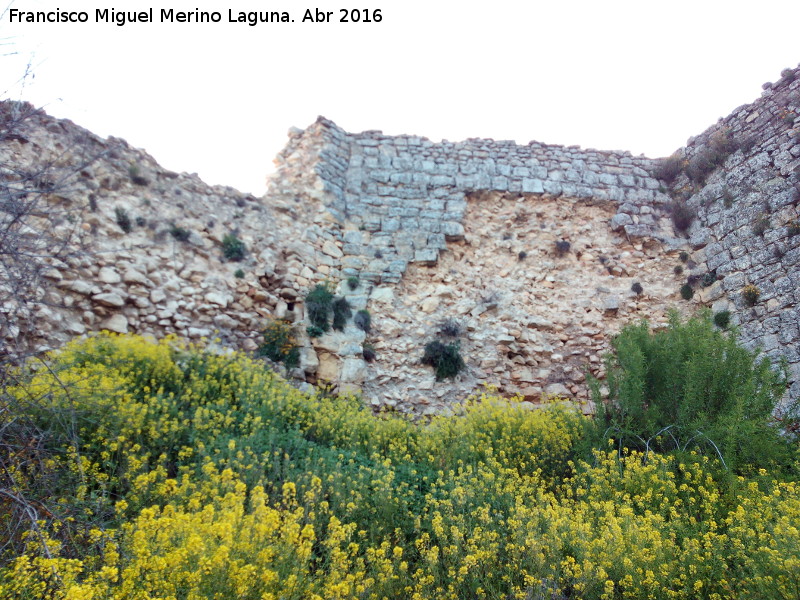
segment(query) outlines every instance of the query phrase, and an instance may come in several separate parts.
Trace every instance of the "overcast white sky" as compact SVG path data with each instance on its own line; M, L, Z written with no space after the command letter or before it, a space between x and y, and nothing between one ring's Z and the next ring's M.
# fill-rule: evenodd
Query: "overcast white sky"
M800 2L764 0L757 3L706 1L535 1L335 0L216 3L202 0L179 5L178 0L123 2L114 6L118 11L154 9L155 23L118 25L95 22L95 9L111 7L98 1L14 0L10 7L20 10L83 10L89 12L89 23L32 24L10 23L8 11L0 23L0 36L17 55L0 57L0 92L44 106L50 114L70 119L100 135L122 137L152 154L166 169L199 173L204 180L259 194L290 126L306 127L321 113L349 131L380 129L389 134L418 134L437 141L482 137L625 150L654 157L667 155L736 107L760 96L762 82L778 80L780 71L800 62ZM215 24L159 23L159 10L219 10L223 21ZM229 24L228 8L238 11L276 10L289 12L295 23ZM340 8L381 9L381 23L339 23ZM302 23L305 8L333 11L332 23ZM22 91L13 85L31 59L35 76Z

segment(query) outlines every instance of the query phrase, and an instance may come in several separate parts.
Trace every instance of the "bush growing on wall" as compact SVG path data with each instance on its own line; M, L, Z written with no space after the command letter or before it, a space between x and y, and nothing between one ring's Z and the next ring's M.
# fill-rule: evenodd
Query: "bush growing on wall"
M246 253L246 244L235 235L231 233L224 236L222 243L223 254L226 259L234 262L243 260Z
M334 330L343 331L346 323L352 314L352 310L346 298L340 297L333 301L332 307L333 313L333 321L332 326Z
M435 371L437 381L447 378L453 378L466 367L465 363L460 355L460 349L458 343L444 344L438 341L429 342L425 347L424 354L421 362L425 365L432 366Z
M786 388L786 367L773 371L767 358L757 360L755 354L736 344L735 333L725 333L714 327L709 312L704 312L684 323L673 310L667 329L651 332L647 322L627 326L612 342L614 353L607 361L608 401L602 400L597 379L590 382L597 407L596 425L604 438L610 437L623 446L655 451L690 450L698 445L708 455L721 455L728 467L745 470L751 465L784 465L790 461L790 452L786 442L771 423L773 410Z
M264 338L264 342L259 349L260 354L267 357L275 362L283 363L287 369L291 369L299 365L299 352L291 325L287 322L279 320L275 320L268 324L263 333Z
M305 301L307 316L312 325L316 327L323 332L327 332L330 328L329 318L332 312L334 296L328 285L322 284L317 284L307 295Z

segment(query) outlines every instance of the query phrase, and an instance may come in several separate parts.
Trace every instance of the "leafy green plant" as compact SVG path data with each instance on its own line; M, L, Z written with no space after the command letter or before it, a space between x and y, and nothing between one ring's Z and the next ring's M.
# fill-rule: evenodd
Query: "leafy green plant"
M234 273L234 277L238 279L242 279L245 277L245 273L243 269L239 268Z
M309 321L323 332L327 332L330 328L329 320L333 309L333 303L334 297L329 284L317 284L307 295L305 301L306 311Z
M692 299L694 295L694 289L687 283L681 286L680 290L680 294L683 299L688 301Z
M377 358L377 354L373 345L369 343L364 343L362 347L362 355L363 359L367 362L372 362Z
M371 328L371 316L368 310L363 309L356 312L354 319L354 323L358 328L367 333L369 333Z
M224 257L229 261L236 262L243 260L246 254L247 250L245 243L232 233L224 235L222 242L222 248Z
M631 287L631 291L635 293L638 296L642 294L643 292L643 287L640 282L634 282Z
M454 377L465 368L465 364L460 354L460 348L457 342L446 345L438 341L434 341L428 343L425 347L423 356L421 361L423 365L433 366L437 381Z
M360 283L360 281L359 277L353 276L347 278L347 284L350 290L355 290L359 287Z
M725 310L715 313L713 318L714 324L718 327L722 329L727 329L730 323L730 311Z
M647 322L627 326L612 342L614 354L606 360L609 399L605 402L599 394L599 381L590 381L598 411L596 422L603 438L611 437L619 444L647 451L691 450L696 447L713 456L720 456L728 467L745 470L748 465L782 464L790 459L787 443L771 423L772 412L786 388L786 368L773 370L767 358L758 360L755 354L740 346L734 336L714 328L708 310L682 323L676 311L671 311L668 328L651 332Z
M130 233L132 230L132 222L130 217L128 213L125 209L120 207L115 207L115 213L116 221L121 230L126 233Z
M685 268L681 265L676 265L673 270L674 274L679 276L683 274Z
M689 258L689 254L685 251L681 251L679 254L679 260L684 263L688 262Z
M311 325L306 328L307 335L311 338L316 338L322 336L324 332L321 328L315 325Z
M334 330L343 331L347 321L352 315L352 311L349 303L345 297L339 297L333 301L332 305L333 315L333 321L332 326Z
M264 340L263 344L259 347L259 354L267 357L275 362L283 363L288 370L299 366L299 349L296 342L293 329L290 323L280 320L275 320L268 324L263 333Z

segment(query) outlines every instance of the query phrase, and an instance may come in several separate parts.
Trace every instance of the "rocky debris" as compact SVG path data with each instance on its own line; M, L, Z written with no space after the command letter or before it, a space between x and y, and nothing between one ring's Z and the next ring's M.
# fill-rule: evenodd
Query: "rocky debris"
M609 223L615 207L572 199L483 192L468 197L463 241L449 243L434 267L412 264L391 295L378 286L371 292L369 306L376 327L367 338L379 354L376 361L366 366L368 376L362 389L376 407L389 406L404 412L443 411L489 384L506 396L518 395L535 405L554 395L577 400L587 413L592 410L585 383L585 372L601 377L605 374L602 357L609 349L609 337L626 323L646 317L663 324L668 308L676 304L679 280L673 271L678 253L657 243L630 240L612 231ZM432 369L419 364L426 343L437 339L458 344L468 369L453 380L435 381ZM571 240L569 253L560 256L555 249L555 241ZM630 290L634 281L640 281L645 291L639 296ZM455 337L444 336L443 331L456 333ZM695 304L682 303L687 310Z

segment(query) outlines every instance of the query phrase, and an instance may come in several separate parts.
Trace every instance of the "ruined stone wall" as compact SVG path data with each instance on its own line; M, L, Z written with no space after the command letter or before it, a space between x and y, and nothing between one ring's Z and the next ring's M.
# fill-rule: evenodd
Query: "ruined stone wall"
M784 357L790 362L791 397L800 398L800 226L800 73L799 69L786 69L775 84L765 84L762 96L752 104L744 105L689 142L677 155L683 160L683 171L672 185L673 195L684 200L698 217L688 232L695 268L688 274L699 279L700 299L716 311L731 310L733 322L741 329L741 341L749 348L760 348L774 361ZM717 168L703 168L703 161L721 136L734 140L738 148ZM746 285L753 285L759 292L758 300L751 306L742 294ZM708 176L697 178L706 171Z
M373 405L417 413L441 411L488 384L532 402L552 393L576 399L589 411L583 377L586 369L599 376L610 336L627 322L643 318L662 323L667 308L729 310L747 347L760 347L775 361L785 356L791 368L793 398L800 396L800 245L798 203L800 184L800 70L789 71L755 103L741 107L676 153L678 171L670 181L653 177L661 162L625 153L475 139L454 143L371 132L349 134L322 117L305 130L291 130L265 198L257 199L228 188L206 186L195 176L166 172L147 154L113 138L103 140L70 123L37 113L19 134L1 141L0 160L15 167L5 177L49 163L70 171L69 188L43 197L51 206L69 207L73 215L54 226L69 229L75 250L64 261L50 261L37 294L45 299L25 325L14 319L19 307L4 297L0 303L0 336L6 346L26 342L35 350L58 345L75 335L98 330L219 338L228 345L255 351L265 324L274 318L294 322L302 360L292 377L361 391ZM305 294L320 282L329 282L354 310L369 309L374 323L368 334L349 321L343 330L311 339L306 334ZM457 319L467 370L453 380L435 382L432 370L419 364L424 343L440 337L441 323ZM686 233L675 231L669 212L675 203L687 205L697 217ZM226 261L221 242L231 232L248 244L243 262ZM698 178L705 154L722 136L737 143ZM750 283L761 292L755 306L747 306L741 290ZM686 280L697 290L691 302L682 301L677 291ZM675 274L681 249L691 254L685 273ZM131 231L123 231L118 222L119 210L131 217ZM378 359L367 364L362 351L369 343ZM555 242L570 242L565 254L555 251ZM346 280L357 277L359 283L351 290Z
M630 235L656 235L660 231L658 220L669 197L659 191L660 185L650 174L654 161L627 153L590 150L533 143L525 145L487 139L435 143L417 136L387 136L375 131L349 135L331 121L321 118L289 144L298 144L300 139L321 140L319 159L313 166L329 195L327 206L343 229L343 274L360 276L371 282L397 283L410 262L433 264L447 242L463 239L467 193L488 191L569 198L613 203L620 211L614 224Z
M659 322L678 297L671 266L656 260L677 248L667 210L670 200L665 188L649 174L654 162L625 153L476 139L458 143L434 143L416 136L386 136L379 132L348 133L322 117L304 131L291 130L289 144L276 160L278 168L265 199L268 206L293 207L300 222L315 222L308 210L324 216L326 242L308 254L301 282L331 282L354 310L369 308L374 326L368 335L349 322L343 330L308 339L301 297L293 315L303 348L301 369L308 380L364 392L374 405L412 412L438 412L462 400L485 384L496 385L503 394L520 394L533 403L553 393L579 400L590 410L582 378L587 368L602 376L601 354L608 349L608 335L632 319L648 317ZM454 381L436 382L430 369L419 364L425 342L436 339L442 320L455 319L464 330L459 340L468 368ZM361 354L365 343L376 349L379 358L369 365ZM560 257L553 255L556 241L569 242L570 250ZM312 232L313 226L297 238L312 242L323 232ZM343 282L357 276L360 285L352 291ZM640 295L630 290L635 281L648 290Z

